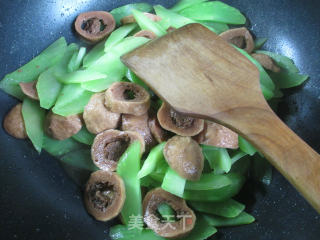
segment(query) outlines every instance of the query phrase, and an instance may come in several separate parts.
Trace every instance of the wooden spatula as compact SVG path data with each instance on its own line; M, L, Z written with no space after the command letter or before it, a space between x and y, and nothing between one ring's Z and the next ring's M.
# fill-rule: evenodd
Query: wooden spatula
M316 210L320 213L320 156L281 121L271 109L265 100L262 94L259 81L259 71L248 59L218 36L200 24L190 24L139 48L122 57L122 61L144 81L148 84L155 93L168 103L177 111L188 115L206 119L222 124L234 130L249 141L297 188Z

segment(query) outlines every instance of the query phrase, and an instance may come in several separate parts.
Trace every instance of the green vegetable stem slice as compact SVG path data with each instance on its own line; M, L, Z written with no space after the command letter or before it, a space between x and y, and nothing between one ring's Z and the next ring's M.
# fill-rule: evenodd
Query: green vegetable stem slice
M138 24L142 30L148 30L152 32L158 36L159 37L164 35L167 34L166 29L165 29L158 23L151 20L141 12L137 10L132 10L133 15Z
M120 42L136 28L137 28L137 24L135 23L131 23L133 24L127 24L113 31L106 41L105 44L104 52L107 52L114 46L118 43Z
M195 5L203 2L207 2L209 0L181 0L177 2L170 10L177 12L178 12L184 9Z
M216 227L226 227L243 225L253 223L255 220L255 218L249 214L245 212L241 212L237 217L233 218L227 218L218 216L210 215L204 215L205 220L207 221L209 225Z
M281 72L277 73L269 72L270 76L275 82L277 86L281 89L283 89L295 87L300 85L304 83L310 77L307 75L303 75L298 73L290 72ZM281 97L282 97L281 93L280 96Z
M69 85L65 85L61 91L56 103L53 109L52 110L53 112L59 115L66 116L82 113L85 107L89 101L93 93L85 90L83 88L82 89L80 84L67 84Z
M222 202L209 203L207 202L188 202L193 209L200 212L212 214L219 216L230 218L233 218L238 216L245 209L245 205L242 204L232 199L229 199Z
M239 142L239 146L241 150L242 151L250 155L251 156L253 156L257 151L248 141L243 138L244 137L239 136L238 139Z
M60 81L65 84L75 83L79 83L97 80L106 78L108 76L105 74L87 69L85 70L78 70L67 74L63 76Z
M81 130L76 134L72 136L72 138L81 143L88 145L92 145L95 137L95 135L89 132L85 126L83 126Z
M152 5L151 5L147 3L132 3L134 4L129 4L113 9L110 13L112 14L116 21L117 26L121 25L121 21L120 21L122 18L132 14L132 10L135 9L144 12L149 12L153 10Z
M79 51L79 47L77 44L73 43L71 43L67 48L67 50L64 56L60 62L54 67L54 72L53 72L55 77L60 80L69 72L68 69L68 64L70 61L73 55Z
M50 109L55 103L63 86L62 85L58 80L56 76L57 72L58 73L62 74L63 72L67 72L66 67L72 56L72 55L76 53L78 47L74 44L70 44L67 48L65 53L61 60L58 63L47 70L41 73L38 79L37 85L36 86L39 98L41 108Z
M0 89L13 96L21 100L23 99L24 95L21 90L18 84L21 82L29 82L33 81L37 79L40 73L41 73L58 62L63 56L66 50L67 44L63 37L56 41L36 57L26 64L15 71L6 75L0 82Z
M160 5L155 5L154 8L157 15L166 20L169 24L169 26L176 28L179 28L187 24L191 23L195 23L195 21L189 18L187 18L174 12L174 11L169 10Z
M43 148L45 150L52 155L57 157L73 151L76 150L80 149L84 147L84 145L78 142L71 138L70 138L63 140L56 140L44 135Z
M235 173L232 177L232 183L226 186L217 189L207 190L185 190L183 194L183 198L187 200L193 201L210 202L218 202L223 201L232 197L239 193L245 181L245 177L241 175Z
M86 54L83 60L83 67L86 68L90 66L97 60L105 54L104 50L105 48L105 41L103 41L99 43L92 48L87 55Z
M263 94L266 99L267 100L271 99L274 95L275 88L275 84L274 83L268 74L264 69L261 64L245 51L242 49L235 47L238 51L239 51L245 56L253 63L256 65L260 73L260 83L261 89Z
M55 103L62 88L62 84L57 80L53 73L53 68L51 68L41 73L38 79L36 87L41 107L46 109L50 109Z
M137 176L140 169L140 146L139 142L135 142L131 144L124 154L121 157L118 163L117 169L117 173L121 176L124 181L126 189L126 199L125 203L121 212L122 220L127 226L130 220L130 216L142 216L142 200L140 184L140 180Z
M222 2L218 1L213 1L211 2L206 2L200 3L190 7L186 8L179 12L182 15L189 18L196 20L211 21L224 23L231 24L245 24L246 20L246 18L242 15L240 11L235 8L228 5Z
M232 185L234 179L238 177L237 175L234 175L234 173L230 173L221 175L217 175L213 173L203 173L199 181L187 181L185 188L187 190L209 190L220 189L227 186Z
M208 223L202 215L198 214L197 213L197 218L196 223L194 229L191 231L192 232L182 239L187 240L205 240L209 238L210 236L214 235L217 231L217 229Z
M143 165L142 169L140 170L138 174L138 178L142 178L148 175L154 171L155 171L157 165L160 160L164 160L163 151L164 145L165 147L166 142L163 142L158 145L151 150Z
M45 110L41 108L40 109L39 102L35 101L28 98L25 98L22 105L22 113L26 130L27 134L29 138L33 144L36 150L40 153L43 145L44 129Z
M202 150L205 157L208 161L212 169L214 169L215 174L228 173L230 170L232 165L232 161L228 153L228 151L224 148L219 148L211 146L206 145L202 145Z
M297 73L299 73L299 70L294 63L293 60L285 56L271 52L267 51L259 50L260 51L256 51L256 53L259 53L267 55L273 59L277 64L280 67L288 72Z
M84 57L86 53L86 49L85 47L81 47L78 52L74 53L68 64L68 71L71 72L75 71L79 69L82 63Z
M182 197L183 195L186 182L186 179L183 178L177 174L174 170L169 167L164 178L161 186L164 190L173 194L177 196Z
M77 168L84 169L91 171L91 172L99 170L94 164L91 159L91 156L90 149L79 149L81 150L74 151L67 154L60 158L60 159L62 162Z
M216 22L210 21L198 21L196 22L200 23L208 28L217 34L219 34L228 30L229 30L229 26L227 24L223 23Z

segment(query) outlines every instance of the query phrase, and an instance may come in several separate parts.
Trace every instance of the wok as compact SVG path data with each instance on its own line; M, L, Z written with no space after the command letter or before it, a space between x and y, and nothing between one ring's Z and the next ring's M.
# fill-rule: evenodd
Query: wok
M112 223L97 222L87 214L83 206L81 189L73 183L55 159L46 153L38 155L29 142L15 139L9 136L0 127L0 235L0 239L108 239L108 228ZM251 21L250 28L255 35L269 39L264 48L292 57L301 71L311 76L310 80L301 87L286 91L286 96L279 106L278 115L300 136L317 151L320 152L320 73L319 63L320 51L320 2L311 0L267 0L253 1L249 0L235 1L229 0L225 2L239 8ZM84 0L24 0L15 0L7 1L1 0L0 5L0 77L26 63L56 39L63 35L70 42L79 42L73 31L72 24L78 13L90 10L108 10L135 1L123 0L112 1ZM238 198L247 205L247 210L257 218L256 223L246 226L220 229L213 239L241 239L272 240L282 239L317 240L320 235L320 217L297 192L275 169L272 184L267 188L248 181ZM1 106L0 111L1 122L8 111L18 101L0 91ZM161 4L167 7L173 5L175 1L149 1L145 2Z

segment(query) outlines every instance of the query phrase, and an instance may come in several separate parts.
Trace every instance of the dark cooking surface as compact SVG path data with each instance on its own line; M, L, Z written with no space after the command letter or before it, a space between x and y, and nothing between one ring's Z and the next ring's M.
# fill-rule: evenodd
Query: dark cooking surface
M108 224L95 221L88 216L82 205L80 190L65 174L56 160L45 153L38 155L27 141L19 141L10 137L0 128L0 232L0 239L40 239L76 239L80 240L95 239L108 239ZM320 1L306 0L262 0L258 1L243 0L239 1L226 1L244 12L251 19L253 32L258 36L270 38L265 48L293 57L301 71L311 75L311 80L300 89L286 91L289 95L281 105L281 116L289 125L297 133L319 152L320 148L320 72L319 64L320 54ZM82 0L0 0L0 77L28 61L52 42L62 35L69 41L78 41L72 33L71 24L78 13L89 10L110 10L116 7L134 1ZM246 193L249 210L256 218L257 222L251 225L237 228L220 229L214 239L257 240L278 240L282 239L299 240L317 240L320 235L320 217L276 171L272 185L266 189L256 188L251 184L247 184L246 190L251 196ZM1 124L5 113L17 102L1 91L0 96L1 101L0 118ZM159 1L147 1L170 6L174 1Z

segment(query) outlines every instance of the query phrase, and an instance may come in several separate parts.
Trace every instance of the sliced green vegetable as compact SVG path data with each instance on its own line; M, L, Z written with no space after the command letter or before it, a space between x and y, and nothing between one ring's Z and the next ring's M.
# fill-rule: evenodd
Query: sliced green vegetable
M45 110L40 107L38 101L35 101L28 98L25 98L22 105L22 115L23 117L26 130L28 136L36 150L40 153L43 145L44 129Z
M255 45L254 50L258 50L258 49L262 48L268 39L266 38L258 38L256 39L255 40Z
M249 214L245 212L242 212L241 214L234 218L228 218L211 215L204 215L205 220L207 221L209 225L216 227L223 227L236 226L248 224L253 223L255 220L255 218Z
M121 21L120 21L122 18L132 14L132 10L134 9L138 10L142 12L149 12L153 10L152 5L151 5L147 3L132 3L134 4L129 4L122 6L118 8L113 9L110 13L112 14L116 21L116 24L119 25L121 24Z
M222 175L217 175L213 173L203 173L199 181L187 181L185 188L187 190L213 190L222 188L228 186L232 184L235 178L237 179L238 177L239 176L232 173L230 173Z
M0 82L0 89L1 89L8 94L18 99L23 100L23 99L25 96L20 87L18 83L20 82L16 82L14 79L8 78L7 79L7 74Z
M94 164L91 158L91 153L90 149L79 149L81 150L74 151L67 154L60 158L61 161L75 167L88 170L93 172L99 170L97 166L95 165Z
M106 41L105 44L104 52L108 52L112 47L120 42L127 36L136 28L137 28L137 24L135 23L131 23L133 24L127 24L113 31Z
M43 149L45 150L52 155L57 157L73 151L76 150L80 149L84 147L84 145L76 141L71 138L63 140L56 140L44 135L43 145Z
M217 231L218 230L214 227L208 224L208 223L204 218L202 215L198 214L197 217L194 229L192 230L190 234L189 234L185 237L183 237L183 240L205 240L209 238L210 236L214 235Z
M79 69L82 63L84 57L86 53L86 49L85 47L81 47L78 52L74 53L68 64L68 71L71 72L75 71Z
M46 109L50 109L55 103L62 88L62 84L57 80L53 73L53 68L51 68L41 73L38 79L36 87L41 107Z
M86 70L79 70L66 74L61 80L62 83L66 84L75 83L79 83L97 80L106 78L107 76L106 74L94 71L88 69Z
M218 34L219 34L228 30L229 30L229 26L227 24L223 23L216 22L210 21L198 21L196 22L200 23L208 28L214 32Z
M304 83L309 77L308 75L304 75L297 73L292 72L286 73L288 72L282 72L276 73L270 72L269 74L279 88L282 89L290 88L298 86ZM282 95L277 94L278 97Z
M126 199L125 203L121 212L122 220L127 226L130 220L130 216L142 216L142 200L140 184L140 180L137 176L140 169L140 142L135 142L131 144L124 154L121 157L118 163L117 169L117 173L121 176L125 184L126 190Z
M257 151L248 141L239 135L238 137L239 145L239 146L241 150L242 151L250 155L251 156L253 156Z
M67 84L69 85L65 85L61 91L56 103L53 109L52 110L53 112L59 115L66 116L82 113L85 107L89 101L93 93L85 90L83 88L82 89L80 84Z
M63 86L62 85L58 80L56 76L54 76L58 73L67 72L66 66L70 60L72 56L72 55L77 53L77 45L71 44L67 47L67 48L63 57L57 64L45 71L41 73L38 79L37 84L36 86L40 102L40 106L46 109L50 109L55 103Z
M267 185L269 185L271 184L272 176L272 167L270 163L264 158L262 157L258 154L256 154L253 158L251 171L251 175L255 180L263 183Z
M176 28L179 28L187 24L191 23L195 23L195 21L191 19L178 14L171 10L169 10L160 5L159 5L154 6L154 7L156 14L162 18L162 19L166 19L167 22L168 20L169 26Z
M196 20L211 21L224 23L231 24L245 24L246 20L245 16L241 14L241 12L235 8L228 5L222 2L218 1L213 1L211 2L205 2L194 5L190 7L186 8L179 12L182 15L189 18Z
M142 178L148 175L154 171L155 171L157 165L160 160L165 161L164 158L163 153L163 149L166 143L167 142L163 142L158 145L151 150L142 167L138 174L138 178Z
M77 44L73 43L71 43L67 48L67 50L64 56L60 62L54 67L53 75L59 80L63 79L64 76L69 72L68 69L68 64L71 59L73 55L79 51L79 47Z
M127 37L117 44L112 47L109 52L105 54L98 59L93 63L92 63L88 69L99 72L104 73L106 73L110 78L110 72L114 74L119 71L121 72L117 75L121 74L123 78L124 77L126 73L126 69L127 69L124 65L120 60L120 56L121 56L126 53L129 52L143 44L151 40L143 37Z
M177 12L178 12L193 5L195 5L203 2L207 2L209 0L181 0L177 2L170 10Z
M164 190L173 194L177 196L182 197L183 195L186 182L186 179L183 178L178 175L173 169L169 168L164 178L161 186Z
M126 73L127 69L124 65L120 60L119 54L114 54L110 52L108 52L101 57L92 64L88 69L90 70L99 72L107 74L108 77L117 76L121 76L121 79Z
M149 41L149 39L141 37L127 37L117 44L112 47L109 52L105 54L98 59L93 63L89 66L88 70L94 71L106 74L107 78L89 82L85 82L81 84L83 89L95 92L99 92L104 90L108 88L112 83L123 80L122 79L125 75L127 71L127 67L121 62L120 57L122 55Z
M81 130L76 134L72 136L72 138L81 143L88 145L92 145L95 137L95 135L89 132L85 126L83 126Z
M185 190L183 196L184 199L192 201L211 202L218 202L223 201L232 197L239 193L245 181L245 177L242 176L234 173L233 177L232 184L217 189L209 190Z
M201 212L229 218L233 218L238 216L245 209L245 205L242 204L232 199L229 199L222 202L209 203L207 202L188 202L189 205L195 210Z
M272 52L260 50L255 52L258 53L264 54L269 56L276 62L278 66L285 70L289 72L295 73L299 73L299 70L294 63L293 60L285 56L278 54Z
M229 172L231 168L232 162L227 150L224 148L220 148L206 145L202 145L202 151L205 157L208 161L212 169L214 169L215 174L227 173Z
M57 63L63 56L66 50L67 44L63 37L56 41L36 57L26 64L15 71L6 75L0 83L0 89L13 96L19 99L22 99L24 95L21 90L18 84L21 82L30 82L37 79L40 73Z
M105 48L105 41L102 41L93 47L88 54L84 57L83 62L83 67L87 68L88 67L90 66L97 60L105 54L104 50Z
M268 74L264 69L261 64L245 51L242 49L235 47L238 51L239 51L245 56L253 63L256 65L260 73L260 83L262 92L267 100L271 99L274 95L273 91L275 90L275 85L274 83Z
M101 92L105 90L111 86L114 82L118 82L121 81L122 78L120 76L118 77L108 77L106 78L93 81L85 82L81 83L81 87L86 90L97 93L97 92Z
M137 10L132 10L133 15L138 24L142 30L148 30L154 33L159 37L164 35L167 34L166 29L165 29L158 23L151 20L141 12Z

